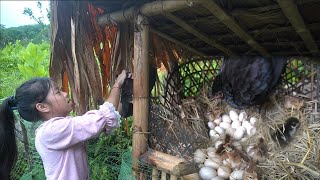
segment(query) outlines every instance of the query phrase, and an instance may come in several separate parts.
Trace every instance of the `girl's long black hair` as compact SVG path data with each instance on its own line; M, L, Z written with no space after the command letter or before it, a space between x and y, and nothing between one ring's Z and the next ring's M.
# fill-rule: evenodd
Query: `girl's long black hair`
M5 180L10 179L10 174L13 167L17 158L17 149L15 133L15 125L14 110L17 109L21 117L27 121L34 122L41 119L41 118L35 106L36 104L45 100L51 86L51 80L48 78L34 78L24 83L18 88L17 88L15 96L10 97L5 99L0 107L0 179Z

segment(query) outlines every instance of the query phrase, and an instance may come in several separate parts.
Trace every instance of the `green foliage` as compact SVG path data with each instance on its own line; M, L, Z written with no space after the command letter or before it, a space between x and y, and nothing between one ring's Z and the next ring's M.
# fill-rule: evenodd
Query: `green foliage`
M26 80L32 77L39 76L48 76L49 62L49 55L50 45L47 43L35 44L31 43L25 48L21 43L18 39L14 44L10 43L2 49L0 49L0 69L1 67L0 76L0 99L14 94L16 87Z
M19 53L19 58L21 63L18 63L18 68L22 74L25 79L29 79L33 77L37 77L48 76L49 58L49 44L43 43L39 45L36 45L32 43L29 43L29 45Z
M20 51L24 48L18 40L15 44L9 43L5 48L0 50L0 70L1 68L0 75L0 98L3 98L14 94L15 90L15 86L16 87L23 81L22 79L22 75L19 70L18 71L17 65L20 61L18 55Z
M45 174L43 167L44 166L39 165L37 166L36 166L29 172L23 175L20 179L21 180L42 180L46 179Z

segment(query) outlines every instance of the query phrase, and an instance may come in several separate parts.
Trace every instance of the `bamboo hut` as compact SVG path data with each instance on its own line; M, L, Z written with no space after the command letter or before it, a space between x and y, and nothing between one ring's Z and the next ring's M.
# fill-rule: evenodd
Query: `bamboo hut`
M156 167L154 171L163 171L162 179L166 179L166 173L171 175L171 180L186 175L195 178L191 174L197 171L195 166L187 163L182 157L178 158L162 152L151 150L146 153L148 148L149 96L149 71L150 65L157 68L164 67L167 72L171 72L181 64L192 60L203 59L220 59L226 56L237 55L284 56L288 58L302 58L305 65L311 68L313 75L306 77L317 83L312 85L311 91L305 92L304 95L313 94L311 99L320 99L320 68L319 64L320 49L320 0L249 0L245 1L229 0L180 0L176 1L154 0L122 0L112 1L51 1L51 53L50 76L66 90L70 89L73 99L76 104L76 114L82 114L91 108L99 105L108 94L108 89L113 83L116 75L123 69L133 72L134 83L133 114L133 159L143 159ZM138 171L138 164L134 163L133 167L136 177L145 178L143 174ZM294 84L289 92L302 90L303 84ZM175 92L178 87L177 83L168 88ZM171 104L170 100L165 102Z

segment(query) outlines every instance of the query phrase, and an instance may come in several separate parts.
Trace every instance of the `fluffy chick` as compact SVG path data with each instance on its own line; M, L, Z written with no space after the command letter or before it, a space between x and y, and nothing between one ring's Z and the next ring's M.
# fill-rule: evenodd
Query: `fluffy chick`
M264 139L263 138L259 138L259 140L257 144L252 147L248 148L248 154L252 159L253 162L256 163L265 161L267 155L268 149L267 145L266 144Z
M300 125L300 123L298 119L293 117L289 117L284 124L277 129L275 133L271 134L273 135L271 136L274 141L279 142L279 143L281 147L285 147L292 139L297 130Z
M247 168L245 170L242 177L243 179L244 180L258 180L258 175L256 171L256 164L253 162L251 162Z

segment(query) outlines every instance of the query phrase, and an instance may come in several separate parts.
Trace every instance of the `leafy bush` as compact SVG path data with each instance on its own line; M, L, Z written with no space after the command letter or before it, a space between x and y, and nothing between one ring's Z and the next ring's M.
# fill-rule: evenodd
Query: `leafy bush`
M0 50L0 99L14 94L16 87L20 85L24 81L32 77L39 76L48 76L49 63L50 47L49 43L45 43L37 44L29 43L27 47L24 47L19 39L14 43L8 43L4 48Z
M20 51L19 55L20 63L18 63L18 68L22 74L25 79L29 79L33 77L40 77L47 76L49 75L48 71L49 63L49 51L50 47L48 43L43 43L38 45L31 43L29 43L27 47L24 49Z

